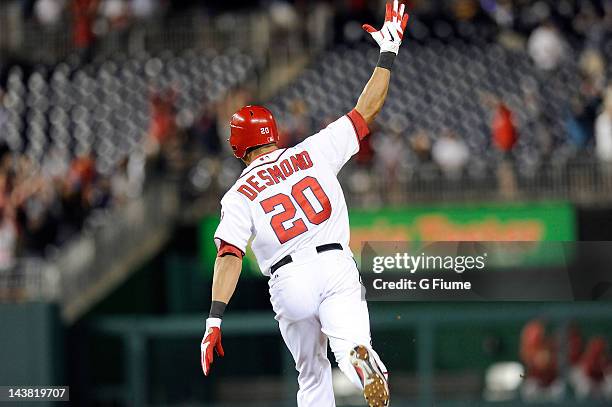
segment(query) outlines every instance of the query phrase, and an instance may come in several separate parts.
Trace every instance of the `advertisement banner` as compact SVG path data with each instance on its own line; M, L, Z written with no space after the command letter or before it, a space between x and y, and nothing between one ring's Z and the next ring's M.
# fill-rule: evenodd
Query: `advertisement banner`
M412 242L412 250L417 250L420 242L530 242L516 247L522 247L521 256L508 256L501 258L509 252L500 253L496 264L509 266L528 265L554 265L566 257L560 245L541 246L540 242L568 242L576 240L576 223L574 211L571 205L566 203L531 203L524 204L433 205L429 206L418 206L400 209L373 211L352 211L350 216L351 230L351 239L350 246L359 261L363 242L376 241Z
M557 259L566 258L550 248L558 248L558 245L549 245L547 251L537 242L561 242L574 241L576 237L576 224L574 211L570 203L544 202L542 203L496 204L466 204L415 206L393 209L349 210L351 233L350 247L359 262L362 243L370 241L390 241L413 242L413 247L420 242L468 241L505 242L532 242L522 254L520 264L513 263L517 257L513 256L497 261L509 266L516 265L554 265ZM203 219L200 225L200 257L205 270L211 274L216 252L213 236L219 221L219 217L211 216ZM249 249L244 264L244 275L260 276L259 270L253 255Z

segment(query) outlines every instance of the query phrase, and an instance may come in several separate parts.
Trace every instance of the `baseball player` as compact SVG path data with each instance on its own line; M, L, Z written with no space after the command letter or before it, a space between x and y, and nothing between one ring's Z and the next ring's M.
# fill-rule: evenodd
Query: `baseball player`
M206 332L201 344L201 363L204 374L209 375L214 351L220 356L225 355L221 343L221 323L225 308L233 294L241 271L242 260L249 240L262 273L268 277L271 301L282 336L296 363L299 386L296 400L299 407L335 407L330 363L327 357L328 342L340 368L352 382L362 390L369 406L388 406L390 397L385 366L371 346L368 309L363 296L358 272L349 247L349 222L346 202L336 174L359 149L359 141L369 133L368 125L372 123L384 104L389 86L392 65L399 49L408 19L404 5L395 0L387 4L385 23L380 31L369 25L362 26L379 44L381 51L377 66L353 110L324 129L294 147L283 149L276 147L279 138L275 120L269 110L259 106L245 106L232 117L230 143L236 157L243 160L247 166L235 184L221 200L221 220L214 237L219 252L215 262L210 315L206 322Z

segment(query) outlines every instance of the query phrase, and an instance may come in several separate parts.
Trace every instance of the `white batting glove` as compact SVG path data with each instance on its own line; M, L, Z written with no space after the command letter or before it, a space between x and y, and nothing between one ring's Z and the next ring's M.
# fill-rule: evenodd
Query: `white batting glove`
M405 11L405 4L399 5L398 0L393 0L393 3L387 1L386 8L385 22L381 30L377 30L370 25L366 24L362 26L364 30L368 32L380 46L381 52L391 52L396 55L398 54L400 45L401 45L405 28L409 19L409 15Z

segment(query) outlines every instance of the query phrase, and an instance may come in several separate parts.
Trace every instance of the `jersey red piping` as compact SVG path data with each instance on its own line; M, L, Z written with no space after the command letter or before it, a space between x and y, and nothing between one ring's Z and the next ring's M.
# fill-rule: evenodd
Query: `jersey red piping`
M357 110L354 109L345 115L350 121L354 128L358 143L366 137L370 132L367 124L361 115Z
M223 243L225 243L236 248L242 253L244 257L245 253L238 247L239 246L229 242L222 238L217 236L213 236L213 241L218 239L221 243L219 244L219 248L217 249L217 253L219 253L219 251Z
M218 239L221 241L217 254L217 257L223 257L223 256L228 254L232 254L241 259L243 258L244 254L238 247L230 243L229 243L222 239Z

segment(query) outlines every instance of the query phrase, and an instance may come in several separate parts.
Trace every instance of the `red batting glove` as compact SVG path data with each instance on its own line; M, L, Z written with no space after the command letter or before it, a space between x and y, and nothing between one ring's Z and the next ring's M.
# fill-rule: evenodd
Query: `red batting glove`
M221 332L220 328L221 322L221 318L208 318L206 321L206 332L201 344L201 364L204 375L208 376L213 359L213 350L215 350L218 356L223 357L224 355L224 351L221 342Z
M366 24L362 25L363 29L371 35L381 48L381 52L392 52L397 55L403 38L404 32L410 16L405 11L405 6L402 2L400 6L398 0L394 0L393 3L387 1L386 8L385 22L381 30L377 30L370 25Z

